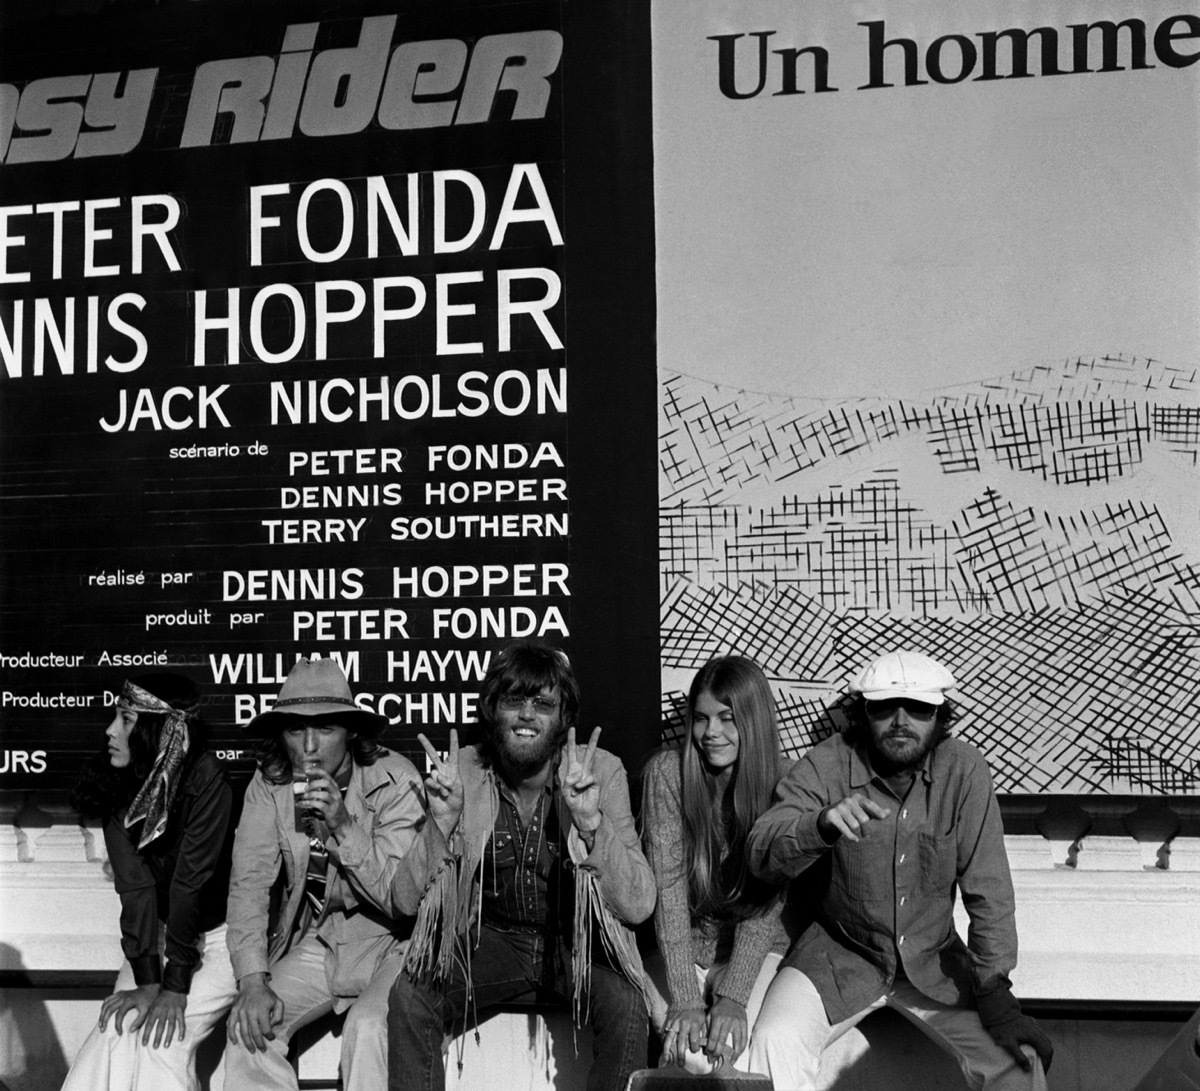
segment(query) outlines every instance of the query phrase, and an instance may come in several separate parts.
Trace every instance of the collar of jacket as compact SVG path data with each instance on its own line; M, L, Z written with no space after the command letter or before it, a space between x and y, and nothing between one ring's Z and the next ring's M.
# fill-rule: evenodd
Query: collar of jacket
M351 778L351 784L358 775L363 796L369 796L381 788L400 781L406 771L399 760L397 755L390 751L382 751L374 764L365 766L355 763Z
M486 822L473 828L469 835L469 843L478 842L481 857L485 845L495 827L502 780L493 763L485 762L480 748L477 744L459 753L467 756L468 768L477 773L481 786L486 786L490 805L487 811ZM565 800L562 785L567 758L565 744L554 759L554 771L552 781L548 781L545 788L552 792L557 815L564 838L568 836L573 826L573 818ZM471 777L465 777L464 788L469 797L472 790ZM503 782L510 795L513 790ZM484 814L480 811L481 820Z

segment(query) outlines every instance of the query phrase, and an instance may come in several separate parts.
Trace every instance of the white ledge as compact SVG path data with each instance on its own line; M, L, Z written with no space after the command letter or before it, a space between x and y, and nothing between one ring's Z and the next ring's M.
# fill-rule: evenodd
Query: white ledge
M1006 837L1016 896L1020 952L1014 980L1019 995L1032 999L1200 1002L1200 838L1178 838L1166 847L1123 837L1084 837L1071 844L1027 835ZM52 825L28 830L28 836L0 838L0 847L8 845L9 859L0 858L0 931L5 938L3 969L115 970L122 960L118 932L119 904L104 860L102 840L64 815L53 813ZM968 922L960 904L956 916L961 935L966 936ZM46 857L39 858L39 847L49 847Z

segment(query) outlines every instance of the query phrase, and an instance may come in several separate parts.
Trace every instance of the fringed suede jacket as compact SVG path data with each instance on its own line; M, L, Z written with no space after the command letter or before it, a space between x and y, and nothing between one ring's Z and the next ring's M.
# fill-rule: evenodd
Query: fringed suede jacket
M475 745L459 751L459 770L465 797L463 816L447 841L434 821L426 821L419 837L403 858L393 862L392 891L394 912L417 917L404 968L414 979L431 975L436 981L447 981L456 962L468 971L481 920L482 868L494 831L500 802L496 776ZM593 767L600 790L601 820L589 854L559 790L554 793L562 829L566 830L570 865L574 872L575 900L572 953L574 1015L578 1026L590 978L590 924L595 921L609 956L631 983L643 990L643 970L632 927L651 916L656 899L655 879L641 847L630 804L626 774L618 757L597 749ZM560 757L555 786L561 785L564 758Z

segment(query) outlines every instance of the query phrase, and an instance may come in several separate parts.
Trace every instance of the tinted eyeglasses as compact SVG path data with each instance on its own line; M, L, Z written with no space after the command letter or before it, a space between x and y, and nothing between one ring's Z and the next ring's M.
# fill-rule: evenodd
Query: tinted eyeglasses
M882 700L867 700L866 705L867 715L871 718L880 720L889 718L897 713L902 707L910 720L920 722L929 722L936 717L939 706L923 702L900 698L890 698Z
M498 699L497 703L499 708L508 711L522 711L527 703L531 705L535 713L542 716L550 716L559 709L560 701L539 695L535 696L526 696L514 694L505 694Z

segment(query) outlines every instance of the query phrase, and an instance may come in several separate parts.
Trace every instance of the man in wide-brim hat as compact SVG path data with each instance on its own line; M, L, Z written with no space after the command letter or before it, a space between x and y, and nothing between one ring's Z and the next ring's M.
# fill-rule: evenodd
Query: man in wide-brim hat
M376 1091L386 1084L386 1019L389 988L400 967L412 921L397 912L390 895L392 869L409 850L423 817L421 779L410 761L385 749L376 741L388 720L357 705L339 664L329 659L299 660L289 674L272 709L252 719L245 729L258 743L257 769L248 787L236 835L228 907L228 943L239 992L228 1020L227 1083L232 1087L297 1089L297 1076L285 1056L294 1031L331 1010L349 1011L342 1036L341 1069L345 1091ZM282 867L284 888L277 927L269 928L270 894Z

